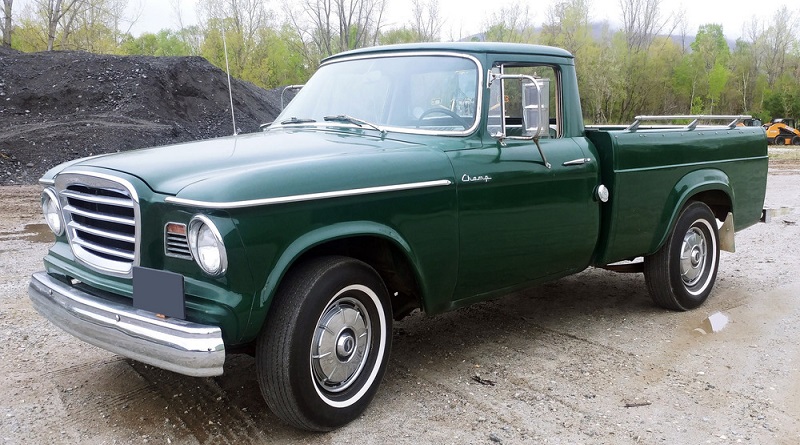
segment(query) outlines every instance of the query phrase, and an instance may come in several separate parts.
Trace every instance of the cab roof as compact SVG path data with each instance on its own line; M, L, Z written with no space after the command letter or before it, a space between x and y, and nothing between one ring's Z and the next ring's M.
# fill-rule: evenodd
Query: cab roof
M357 49L336 54L324 59L323 63L337 59L356 55L377 54L396 52L435 51L445 51L471 53L493 53L533 55L563 57L573 59L574 55L563 49L549 46L513 43L487 42L427 42L423 43L400 44L370 47Z

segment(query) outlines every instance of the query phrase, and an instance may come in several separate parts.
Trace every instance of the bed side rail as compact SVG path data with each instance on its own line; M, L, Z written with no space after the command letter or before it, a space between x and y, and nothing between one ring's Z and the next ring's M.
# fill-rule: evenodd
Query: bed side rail
M624 129L628 132L635 132L640 130L640 125L645 121L665 121L669 122L681 120L692 120L689 124L667 129L675 131L691 131L696 129L701 121L730 121L726 124L716 125L703 125L702 128L706 129L734 129L739 123L752 118L750 115L666 115L662 116L654 115L643 115L634 117L634 122ZM648 126L647 130L656 130L657 128L653 128ZM664 128L657 129L664 130Z

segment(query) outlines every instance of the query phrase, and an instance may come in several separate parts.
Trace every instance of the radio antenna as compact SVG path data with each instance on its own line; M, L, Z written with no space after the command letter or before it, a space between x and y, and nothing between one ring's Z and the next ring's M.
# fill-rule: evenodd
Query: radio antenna
M237 130L234 109L234 105L232 95L232 90L230 73L226 40L225 29L224 22L222 28L222 33L223 45L226 67L227 80L228 84L229 96L231 109L231 113L233 128L233 135L236 136L237 134Z

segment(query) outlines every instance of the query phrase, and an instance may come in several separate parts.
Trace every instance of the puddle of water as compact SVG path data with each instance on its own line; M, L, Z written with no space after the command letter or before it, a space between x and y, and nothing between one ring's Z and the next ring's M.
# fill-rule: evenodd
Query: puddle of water
M40 243L51 243L55 241L55 237L47 224L43 223L39 223L37 224L27 224L24 229L22 236L31 242Z
M7 239L21 239L36 243L51 243L55 241L55 237L47 224L43 223L38 223L34 224L26 224L23 231L7 232L0 232L0 238Z
M730 320L728 316L720 312L717 312L710 315L710 316L703 320L700 327L693 329L697 332L703 335L713 333L717 333L723 330L728 324Z

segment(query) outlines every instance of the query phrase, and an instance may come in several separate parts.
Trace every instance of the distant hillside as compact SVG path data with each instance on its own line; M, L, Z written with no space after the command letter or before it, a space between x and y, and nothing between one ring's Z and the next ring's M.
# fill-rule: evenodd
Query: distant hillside
M591 22L592 37L596 40L601 40L606 33L614 33L621 30L619 28L614 26L605 21L603 22ZM683 45L684 49L691 52L691 44L695 41L696 34L694 34L683 36L674 34L670 36L666 35L659 35L659 37L670 37L675 44L679 46ZM460 41L486 41L486 37L485 33L478 33L462 39ZM733 50L736 44L736 39L732 39L726 38L729 48ZM542 31L542 27L534 28L537 33Z

